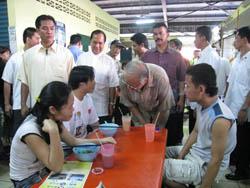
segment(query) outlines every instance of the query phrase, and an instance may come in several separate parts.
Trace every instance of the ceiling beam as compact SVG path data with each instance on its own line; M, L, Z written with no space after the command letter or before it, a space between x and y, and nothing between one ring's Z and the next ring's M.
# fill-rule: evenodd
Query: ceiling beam
M196 18L192 17L182 17L174 18L169 21L168 20L168 25L171 21L171 23L174 22L174 23L179 22L194 22L192 23L199 22L219 22L223 21L228 17L226 16L219 16L217 17L194 17ZM135 23L135 20L119 20L120 24L131 24ZM155 19L156 24L157 23L162 22L164 22L164 21L163 17L162 19ZM206 25L206 23L203 24Z
M161 0L162 6L162 10L163 14L164 22L168 28L168 23L167 20L168 22L167 15L167 10L166 1L165 0Z
M120 4L116 6L113 5L108 7L100 6L104 10L108 12L124 11L139 10L142 8L142 4L134 5L133 3L130 7L126 4L122 5ZM194 3L178 4L180 3L173 4L169 4L168 2L167 9L177 9L177 10L185 8L199 8L206 7L209 5L205 2L200 2L202 3ZM213 6L218 8L227 7L236 7L236 8L240 5L241 1L228 2L224 1L220 2L217 1L217 4ZM145 4L143 4L143 8L144 10L149 9L156 9L160 10L162 9L162 5L160 4L151 4L151 1L149 5L149 3Z

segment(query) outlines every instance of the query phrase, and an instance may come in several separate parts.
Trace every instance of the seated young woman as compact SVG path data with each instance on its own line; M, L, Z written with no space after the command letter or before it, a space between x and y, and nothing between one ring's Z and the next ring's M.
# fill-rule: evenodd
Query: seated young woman
M71 146L82 144L86 142L97 142L96 140L82 139L73 137L63 125L61 121L66 121L70 120L74 109L73 108L74 99L70 87L64 83L55 81L48 84L43 88L37 101L31 112L16 132L12 142L10 156L10 177L13 183L16 188L27 188L40 181L50 171L58 172L62 169L64 161L64 153L60 142L62 141ZM116 143L112 137L102 138L100 142L107 143L105 142Z

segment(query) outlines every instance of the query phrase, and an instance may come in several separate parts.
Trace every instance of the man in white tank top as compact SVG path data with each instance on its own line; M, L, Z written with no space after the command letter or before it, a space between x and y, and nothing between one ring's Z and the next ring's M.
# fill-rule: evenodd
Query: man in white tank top
M218 180L221 178L229 164L230 155L236 144L236 125L234 116L230 109L217 97L216 75L212 66L204 63L192 66L187 70L185 82L186 87L185 89L186 97L192 102L198 102L196 118L197 117L195 126L184 146L180 146L168 147L167 150L165 163L164 178L166 178L166 183L167 187L178 187L183 186L186 184L201 185L201 187L211 187L215 179Z

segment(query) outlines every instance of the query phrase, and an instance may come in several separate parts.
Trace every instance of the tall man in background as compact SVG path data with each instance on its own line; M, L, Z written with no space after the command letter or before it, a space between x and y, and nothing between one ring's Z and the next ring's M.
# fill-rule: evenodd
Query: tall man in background
M226 175L226 178L232 180L241 180L250 178L249 172L250 156L250 146L249 148L250 140L250 79L250 26L246 27L243 27L237 30L234 45L239 52L232 67L228 80L229 85L227 93L226 92L225 102L229 107L237 119L237 145L231 159L235 159L236 166L236 170L234 173Z
M173 49L169 48L168 43L168 37L169 35L167 27L164 23L156 23L153 28L153 37L156 44L156 48L149 50L144 54L142 58L141 58L143 62L148 63L152 63L161 66L166 72L169 78L175 100L176 105L171 109L168 121L166 127L168 130L168 135L167 146L182 144L183 132L183 122L184 98L184 84L186 68L186 65L180 53Z
M31 102L31 108L35 103L37 98L42 88L48 83L52 81L61 81L67 83L69 74L74 64L74 60L72 55L70 51L66 48L56 43L54 38L55 36L55 30L56 24L55 20L52 16L48 15L41 15L37 17L35 22L36 28L41 38L41 43L31 48L24 53L23 58L23 62L20 68L20 79L22 83L21 86L21 112L24 117L27 114L28 110L26 103L28 95L30 92Z

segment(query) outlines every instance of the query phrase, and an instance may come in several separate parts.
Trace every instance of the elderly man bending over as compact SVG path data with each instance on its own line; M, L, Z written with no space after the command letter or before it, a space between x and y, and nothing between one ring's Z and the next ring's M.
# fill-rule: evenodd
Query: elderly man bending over
M121 97L121 103L127 106L132 113L132 119L135 125L142 125L146 123L153 122L156 118L159 111L159 118L157 122L157 127L165 127L168 117L170 108L174 105L174 99L171 87L169 83L169 79L164 69L157 65L151 64L145 64L138 60L129 62L125 67L120 79Z

